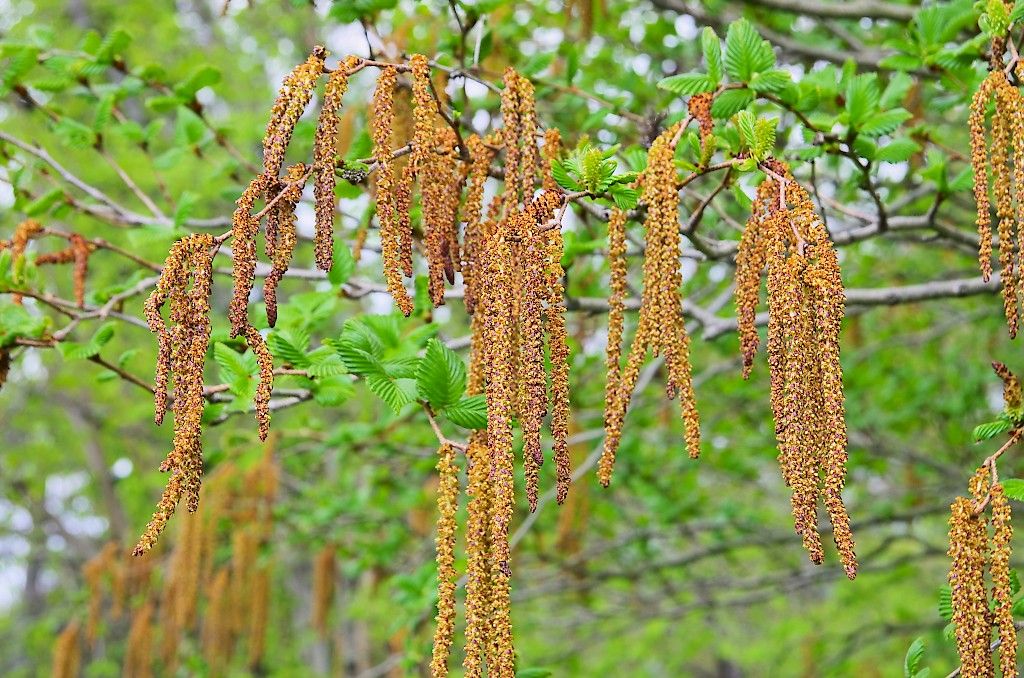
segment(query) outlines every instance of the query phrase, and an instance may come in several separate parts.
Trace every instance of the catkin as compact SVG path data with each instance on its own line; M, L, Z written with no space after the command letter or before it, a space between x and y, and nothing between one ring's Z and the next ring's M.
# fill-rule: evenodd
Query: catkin
M438 513L436 543L436 557L438 588L438 601L431 667L431 673L434 678L440 678L448 674L448 660L455 627L455 597L457 573L455 569L455 541L458 488L458 470L454 463L454 447L444 443L439 451L437 467L440 479L437 494Z
M274 206L275 210L274 248L272 254L272 267L265 280L263 291L268 323L270 327L275 327L278 315L277 288L289 267L297 241L295 208L301 196L308 170L304 164L298 163L288 168L286 177ZM328 243L332 236L328 232Z
M153 631L151 626L154 609L152 601L147 601L134 613L127 638L126 649L122 675L129 678L148 678L152 675L152 637Z
M966 676L994 676L990 646L993 619L990 612L984 577L988 551L988 536L985 519L975 513L975 501L960 497L951 505L950 528L949 534L950 546L948 554L951 559L949 580L957 646L962 665L962 674Z
M324 59L328 52L321 46L317 46L304 63L297 66L283 81L271 111L263 142L264 176L272 179L278 176L283 165L286 152L298 121L312 97L317 82L324 69Z
M80 626L77 621L73 621L66 625L58 636L54 646L53 663L51 673L52 678L78 678L81 664Z
M315 235L314 244L316 265L320 270L330 271L333 261L333 235L335 208L335 160L338 142L339 116L343 98L348 86L349 72L356 66L357 58L350 56L339 64L330 74L325 88L324 99L319 115L314 141L313 156L313 168L316 174L314 185L315 219Z
M699 456L700 433L689 359L689 340L682 315L680 258L681 252L678 218L679 195L676 186L676 171L674 161L674 144L681 122L659 135L649 150L647 168L640 179L643 201L647 206L647 215L644 223L646 248L643 270L643 288L638 326L625 368L619 377L618 392L615 398L606 400L605 415L605 442L598 469L598 478L604 487L609 484L629 402L648 348L656 355L664 354L669 374L667 389L669 397L679 394L687 448L690 458Z
M492 517L492 490L490 482L490 472L491 460L486 431L475 431L471 434L467 452L468 480L466 492L468 497L468 521L466 529L467 574L465 608L466 612L465 653L463 665L467 678L479 678L484 675L484 668L491 641L491 577L490 564L492 557L490 524Z
M311 622L312 626L321 636L325 636L327 632L327 621L334 601L336 572L335 549L334 544L327 544L318 551L314 560Z
M994 621L998 628L1000 643L999 650L1001 675L1005 677L1017 676L1017 635L1013 619L1013 600L1010 563L1013 529L1011 523L1011 511L1008 499L1001 484L995 484L990 488L992 522L993 528L990 572L992 583L992 595L994 606Z

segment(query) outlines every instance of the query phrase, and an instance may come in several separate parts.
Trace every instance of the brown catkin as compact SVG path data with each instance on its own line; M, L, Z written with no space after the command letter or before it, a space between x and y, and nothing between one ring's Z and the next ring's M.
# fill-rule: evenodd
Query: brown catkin
M336 569L335 548L334 544L327 544L318 551L314 560L311 622L312 626L322 637L326 636L328 619L333 603L335 592Z
M527 78L519 75L518 104L518 112L521 127L519 133L523 146L521 172L521 191L523 203L528 203L533 201L537 170L537 148L535 139L538 131L538 127L534 96L534 87Z
M994 177L993 189L995 198L999 250L998 254L1005 314L1011 339L1015 337L1018 327L1018 312L1014 236L1016 216L1013 203L1013 187L1011 145L1011 123L1013 116L1012 98L1016 91L1005 79L1000 81L996 91L996 107L992 122L991 164Z
M502 119L501 135L505 153L505 174L504 178L507 204L511 208L518 204L523 166L519 144L522 138L523 123L521 116L520 98L522 94L523 80L512 67L507 67L504 73L500 108Z
M466 614L465 652L463 665L467 678L481 678L484 674L485 661L490 647L491 632L491 577L490 564L492 557L490 524L492 516L492 497L490 479L491 460L486 431L475 431L471 434L467 452L468 480L466 492L468 497L468 521L466 529L467 571L465 610Z
M609 300L608 331L605 361L606 373L605 402L611 402L619 397L620 391L622 342L624 329L624 316L627 287L627 273L625 229L626 213L618 209L612 209L608 224L608 259L610 270L609 287L610 291Z
M330 271L333 260L333 235L335 208L335 159L337 151L340 112L344 95L348 87L349 72L357 65L358 57L351 56L341 62L335 70L330 73L325 89L323 104L319 116L314 140L313 159L313 169L316 174L314 185L315 219L315 233L314 244L316 265L321 270Z
M270 571L268 567L260 567L252 574L251 600L249 605L247 663L248 667L252 670L258 669L261 665L265 651L266 636L268 628L270 599L270 588L271 582Z
M598 477L604 487L609 484L629 402L648 348L656 355L664 354L669 374L667 389L669 397L679 394L687 448L690 458L699 456L700 432L689 358L689 339L682 314L680 258L681 248L678 219L679 196L676 186L676 171L674 161L674 144L682 123L678 123L658 136L649 150L647 168L641 178L642 200L647 206L647 215L644 223L646 248L643 270L643 287L639 323L625 368L620 377L619 392L614 399L606 401L604 449L598 466Z
M232 248L234 291L229 306L229 318L232 336L237 337L244 335L248 324L248 300L254 284L257 254L256 247L256 238L259 228L259 220L252 212L255 203L270 184L264 174L254 178L237 201L232 220Z
M153 635L152 620L154 609L152 601L147 600L133 615L128 634L122 676L129 678L148 678L153 675L152 670L152 639Z
M461 267L465 290L464 301L468 313L474 313L479 293L481 265L484 254L482 250L486 242L486 235L483 230L483 202L485 186L494 154L479 136L475 134L465 140L471 156L471 163L464 209L465 225L463 240Z
M519 305L521 379L521 399L519 417L523 435L523 460L528 502L531 512L537 509L539 490L539 471L543 461L541 442L541 425L546 414L547 394L547 378L544 359L543 308L546 264L544 243L533 213L518 213L513 219L517 233L515 259L522 272L522 284L518 287Z
M30 219L18 224L12 236L10 246L12 258L12 264L15 264L24 257L29 240L34 237L43 230L42 225L37 221ZM21 305L23 301L22 295L18 294L12 294L12 301L14 304Z
M1005 677L1017 676L1017 635L1013 619L1013 601L1010 563L1013 529L1011 523L1011 509L1002 485L997 483L990 488L992 522L993 528L990 572L992 583L992 595L994 606L994 621L998 627L1000 642L999 650L1001 675Z
M284 163L285 155L296 125L312 97L317 82L324 69L324 59L328 52L321 46L316 46L305 62L297 66L283 81L271 111L263 142L264 175L269 179L277 178Z
M268 323L270 327L275 327L278 314L277 287L288 270L297 241L295 208L300 199L308 170L304 164L299 163L289 167L285 181L281 183L281 192L276 196L277 201L273 206L275 213L275 239L272 260L272 267L265 280L263 289Z
M51 673L51 678L78 678L81 664L81 629L78 621L73 621L66 625L58 636L54 645L53 661Z
M992 364L993 369L1003 382L1003 391L1004 409L1011 412L1019 411L1022 405L1022 388L1021 383L1017 376L1012 373L1004 363L997 361L993 361Z
M74 257L73 282L73 291L76 303L79 308L84 308L85 300L86 281L88 273L88 263L89 257L92 247L80 234L71 234L70 239L71 247Z
M974 194L977 207L976 225L978 229L980 246L979 253L979 261L984 281L988 281L991 275L992 235L987 171L988 163L988 152L986 146L985 124L986 110L999 81L1006 79L1001 70L997 70L990 73L972 97L968 122L974 183Z
M249 325L245 332L245 340L257 359L259 370L259 381L254 399L254 406L260 440L266 440L269 433L270 419L270 402L273 386L273 358L261 333L255 328Z
M400 209L408 210L408 205L399 206L392 150L392 130L395 117L394 96L397 74L395 67L386 67L381 71L372 100L372 116L371 129L374 146L373 156L377 164L377 170L375 174L376 208L379 223L384 277L390 294L404 315L409 316L413 309L413 303L403 283L402 277L403 273L402 256L403 241L402 228L408 228L408 222L403 223Z
M743 362L743 377L748 379L759 342L759 337L755 323L761 277L766 263L768 234L764 221L771 210L778 204L779 185L773 181L764 181L758 186L756 198L752 206L751 213L742 234L736 257L735 286L734 294L737 310L738 331Z
M440 678L448 675L448 661L455 628L455 598L457 574L455 567L456 516L458 496L458 470L454 462L454 447L444 443L439 450L437 468L439 475L439 484L437 492L438 515L436 541L436 557L438 588L438 601L431 667L431 675L435 678Z
M951 560L949 580L956 640L962 667L962 675L981 677L994 675L990 645L993 622L984 580L984 573L988 551L988 537L985 518L975 513L975 502L970 499L959 497L951 506L949 539L950 545L948 554Z
M165 405L168 375L173 376L175 390L173 447L160 467L162 471L171 473L167 485L155 512L133 552L137 557L152 548L182 497L190 513L198 509L200 483L203 470L201 420L205 404L203 372L205 357L211 335L210 296L212 290L213 240L209 234L191 234L177 243L172 249L156 287L146 304L146 312L150 327L158 332L161 364L157 368L157 405L158 421ZM171 328L165 327L160 316L160 308L169 299Z

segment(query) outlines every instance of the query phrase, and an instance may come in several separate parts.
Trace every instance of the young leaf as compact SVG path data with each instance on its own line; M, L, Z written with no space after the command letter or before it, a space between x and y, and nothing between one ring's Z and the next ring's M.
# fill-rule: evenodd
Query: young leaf
M435 337L428 342L426 352L420 361L416 376L417 390L421 399L428 401L435 410L440 410L458 401L464 392L466 383L466 368L460 357Z
M1006 496L1017 501L1024 501L1024 479L1006 479L1001 481Z
M904 667L904 674L905 678L914 678L919 675L920 665L924 655L925 648L924 639L920 637L915 639L908 649L905 656Z
M444 409L443 414L453 423L464 428L473 429L484 429L487 425L487 408L485 395L479 394L473 396L465 397Z
M769 43L761 38L751 23L745 19L739 19L729 26L726 39L726 49L724 63L726 71L733 80L744 82L749 82L754 74L771 69L775 64L775 55Z
M713 87L717 87L721 82L723 74L723 69L721 47L720 40L712 27L705 27L702 32L701 37L701 45L707 71L707 76Z
M754 100L754 95L752 91L747 89L734 89L732 90L727 90L716 96L712 104L711 111L713 117L718 118L729 118L747 107Z
M412 397L407 393L393 380L382 373L371 373L366 375L365 380L368 387L390 407L395 414L398 414L405 405L412 401Z
M685 73L667 77L658 82L658 87L682 96L688 96L701 93L709 92L715 89L716 84L712 79L705 75L700 73Z

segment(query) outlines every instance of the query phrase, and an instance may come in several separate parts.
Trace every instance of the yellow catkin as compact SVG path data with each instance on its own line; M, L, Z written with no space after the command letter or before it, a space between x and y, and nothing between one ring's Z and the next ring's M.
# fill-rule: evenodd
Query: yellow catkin
M531 512L537 509L539 490L539 471L543 461L541 442L541 427L546 414L547 394L547 375L545 369L543 322L544 318L545 256L543 234L538 231L534 214L529 212L517 214L512 220L517 231L514 256L517 264L521 269L522 284L517 286L519 297L520 358L521 400L519 419L523 434L523 460L528 502Z
M1001 675L1005 677L1017 676L1017 635L1013 619L1013 608L1010 561L1013 530L1011 523L1011 510L1008 500L1001 484L994 484L990 489L992 522L993 528L990 572L992 583L992 595L994 606L994 620L999 629L1000 645L999 650Z
M689 339L682 314L680 257L681 249L678 220L679 201L674 160L674 144L681 122L659 135L649 150L647 168L640 180L643 201L647 206L643 287L639 322L628 359L621 376L619 395L606 403L604 448L598 467L598 478L604 487L609 484L629 402L648 348L657 355L664 354L669 374L667 391L670 397L679 394L687 449L691 459L699 456L700 432L689 359Z
M152 638L153 634L152 623L154 608L152 601L147 601L134 613L128 634L122 675L128 678L148 678L153 675L152 668Z
M759 337L755 323L761 277L766 263L768 236L764 221L770 211L779 203L779 187L775 181L764 181L758 186L756 198L751 208L751 212L741 237L736 257L735 286L735 299L737 310L738 331L743 362L743 376L748 379L759 342Z
M510 208L518 204L521 185L522 168L520 144L523 126L521 115L520 99L523 81L513 67L507 67L504 73L501 101L502 128L501 132L505 155L505 171L504 180L507 197L506 202Z
M252 213L255 202L270 184L263 174L253 179L236 202L236 207L232 219L232 256L234 288L232 298L229 305L229 318L233 337L243 336L248 325L248 300L254 284L257 253L256 248L256 238L259 228L259 219Z
M534 88L527 78L519 75L518 96L518 112L520 123L519 135L523 143L521 173L521 191L523 203L528 203L532 201L534 194L537 170L537 148L535 140L538 129L537 117L534 96Z
M202 653L212 671L220 672L234 646L231 622L230 568L221 568L216 573L207 591L207 605L203 619L202 642Z
M624 328L625 301L627 290L627 272L625 228L626 220L626 212L613 208L608 223L608 261L610 269L609 287L610 291L609 299L608 332L605 361L606 373L605 402L611 402L619 397L622 367L621 363L622 343Z
M392 155L392 129L395 116L394 99L397 72L394 67L387 67L381 71L373 97L371 129L374 145L373 153L377 168L375 175L377 215L379 223L384 277L392 297L404 315L411 315L413 304L403 283L402 256L403 238L401 230L403 226L395 181L395 173ZM409 209L406 204L402 209Z
M1003 79L996 90L996 108L992 123L991 164L994 176L993 189L995 200L999 249L998 254L1005 314L1011 339L1015 336L1018 328L1017 279L1015 246L1014 242L1016 219L1013 201L1013 173L1011 149L1012 140L1013 100L1017 90Z
M336 569L335 548L334 544L327 544L318 551L314 560L311 623L313 628L322 636L326 636L328 625L328 620L335 596L335 584L337 573Z
M261 567L254 572L252 577L251 598L249 602L248 631L247 665L252 670L260 668L265 654L266 637L268 629L271 579L269 568Z
M470 437L467 453L468 477L467 491L468 498L468 521L466 529L467 572L465 609L466 613L465 652L463 665L467 678L481 678L490 644L491 592L491 535L490 530L492 502L490 479L490 450L487 443L487 431L474 431Z
M477 134L473 134L466 141L471 157L471 163L464 209L465 225L463 240L461 267L465 290L464 301L467 312L474 313L479 293L480 277L480 263L484 253L480 250L485 246L485 235L483 231L483 204L484 190L494 153Z
M1007 367L1004 363L995 360L992 364L993 369L1003 382L1003 389L1004 409L1011 412L1016 412L1020 410L1022 406L1022 388L1020 380Z
M984 518L975 513L975 501L960 497L951 506L949 539L950 545L948 554L951 560L949 579L956 639L962 667L962 675L983 677L994 675L990 644L992 629L992 620L984 578L984 573L988 552L988 534Z
M277 288L289 267L297 241L295 208L301 197L307 170L304 164L298 163L288 168L286 178L277 197L275 223L275 239L271 270L266 277L263 290L268 324L273 328L276 324L278 313ZM331 237L329 233L328 243Z
M985 119L987 107L999 80L1006 78L1000 69L989 74L972 97L968 122L974 183L974 194L977 207L976 222L980 241L979 262L984 280L988 281L991 275L992 238L987 169L988 165L988 152L986 146Z
M269 433L270 421L270 401L272 393L274 376L273 369L273 358L265 341L260 332L256 328L249 326L245 332L245 340L257 359L259 370L259 381L254 399L254 406L260 440L266 440Z
M448 661L455 628L455 598L457 574L455 567L456 516L458 496L458 470L454 462L454 447L445 443L439 451L439 459L437 465L439 480L437 495L438 512L436 542L436 556L438 587L438 600L431 666L431 675L438 678L448 675Z
M328 52L321 46L317 46L304 63L297 66L283 81L271 111L263 142L264 175L269 178L276 178L279 174L284 162L285 155L296 125L311 99L318 80L324 69L324 59Z
M64 627L58 636L54 646L53 661L51 673L51 678L78 678L81 664L81 629L78 621L73 621Z
M192 513L198 508L200 483L203 470L201 422L205 402L203 391L203 367L211 332L209 303L212 285L212 237L208 234L193 234L176 243L172 250L156 288L146 303L146 312L150 328L157 331L160 341L161 358L168 361L158 366L157 383L157 413L166 401L167 371L173 376L175 391L173 448L159 468L171 474L157 509L134 550L134 555L141 555L152 547L181 499L185 500L187 509ZM169 299L171 328L164 327L160 315L160 308Z
M421 183L424 241L428 264L428 290L432 303L436 307L444 304L445 281L454 282L455 261L459 254L458 240L452 236L454 229L459 198L461 191L461 179L457 164L458 151L454 131L446 127L434 134L434 151L423 158L425 166L416 170ZM419 158L414 155L413 162L420 162Z
M356 66L357 58L350 56L339 64L336 70L330 73L325 89L323 102L314 138L313 167L316 174L314 185L315 219L315 261L318 268L329 272L333 261L333 235L335 208L335 159L337 151L340 112L344 95L348 87L349 72Z

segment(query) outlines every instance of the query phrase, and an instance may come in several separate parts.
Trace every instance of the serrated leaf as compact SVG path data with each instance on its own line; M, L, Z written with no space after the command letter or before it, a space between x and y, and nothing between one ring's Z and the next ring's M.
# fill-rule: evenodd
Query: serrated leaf
M893 110L876 113L868 117L857 129L859 133L872 137L876 137L891 133L897 129L903 122L912 117L910 113L904 109L898 108Z
M908 649L905 656L904 667L904 674L905 678L916 678L920 669L920 665L924 655L925 647L923 638L919 638L915 639Z
M871 115L877 111L881 97L877 82L877 77L874 73L858 75L850 79L847 85L845 106L849 125L854 128L859 128Z
M356 262L350 249L346 243L340 240L335 240L333 252L333 263L331 269L327 275L329 281L334 285L338 286L347 282L356 267Z
M721 44L719 38L712 27L705 27L701 34L701 45L707 71L707 76L714 88L722 81L723 71Z
M1019 501L1024 501L1024 479L1019 479L1014 478L1002 480L1001 482L1005 495L1010 498Z
M618 208L624 210L629 210L634 209L637 205L639 200L640 194L639 190L621 184L617 184L612 187L610 192L613 200Z
M556 159L551 166L552 176L559 185L564 188L576 192L582 190L580 184L571 177L565 163Z
M392 379L381 373L371 373L366 375L365 380L368 387L390 407L395 414L398 414L405 405L412 401L412 397L407 393Z
M338 406L350 398L355 391L351 377L339 375L326 375L315 381L313 388L314 400L319 404L325 406Z
M950 586L944 585L939 588L938 611L942 619L948 621L952 619L953 610L952 609L952 595Z
M183 99L188 100L192 99L199 90L205 87L217 84L221 79L221 74L218 68L208 65L203 65L196 70L185 80L175 85L174 92Z
M315 354L309 354L310 358L310 363L305 371L312 377L328 377L346 374L348 371L344 363L338 355L332 351L328 354L324 355L319 355L315 358L311 357Z
M724 62L726 72L736 81L749 82L755 73L768 70L775 66L775 54L767 41L763 40L751 23L745 19L740 19L730 24L726 38L726 48Z
M688 96L703 93L710 92L715 89L716 83L706 75L699 73L685 73L667 77L658 82L657 86L660 88L682 96Z
M1008 421L1004 419L1000 419L995 421L984 423L975 427L973 431L973 436L976 441L983 441L988 440L1000 434L1010 430L1012 424Z
M427 348L419 364L416 375L417 390L420 398L427 401L435 410L440 410L458 401L464 392L466 384L466 368L461 358L439 340L434 338L427 342Z
M896 163L905 161L921 150L921 146L909 139L902 138L894 140L885 146L877 149L874 160Z
M214 358L221 370L221 377L224 382L229 383L249 379L257 374L259 369L255 356L249 352L242 354L223 342L216 342L214 346Z
M748 89L734 89L727 90L716 96L712 104L711 111L713 117L718 118L729 118L750 105L754 98L754 93Z
M445 408L442 413L453 423L464 428L473 429L482 429L487 427L487 408L485 395L480 394L462 398L457 402Z
M271 352L278 359L297 368L306 368L309 364L309 359L306 355L309 341L308 335L291 329L281 329L270 333L267 342Z
M771 70L754 74L749 81L750 88L758 92L764 92L773 93L781 91L791 83L791 77L788 71L780 70Z

